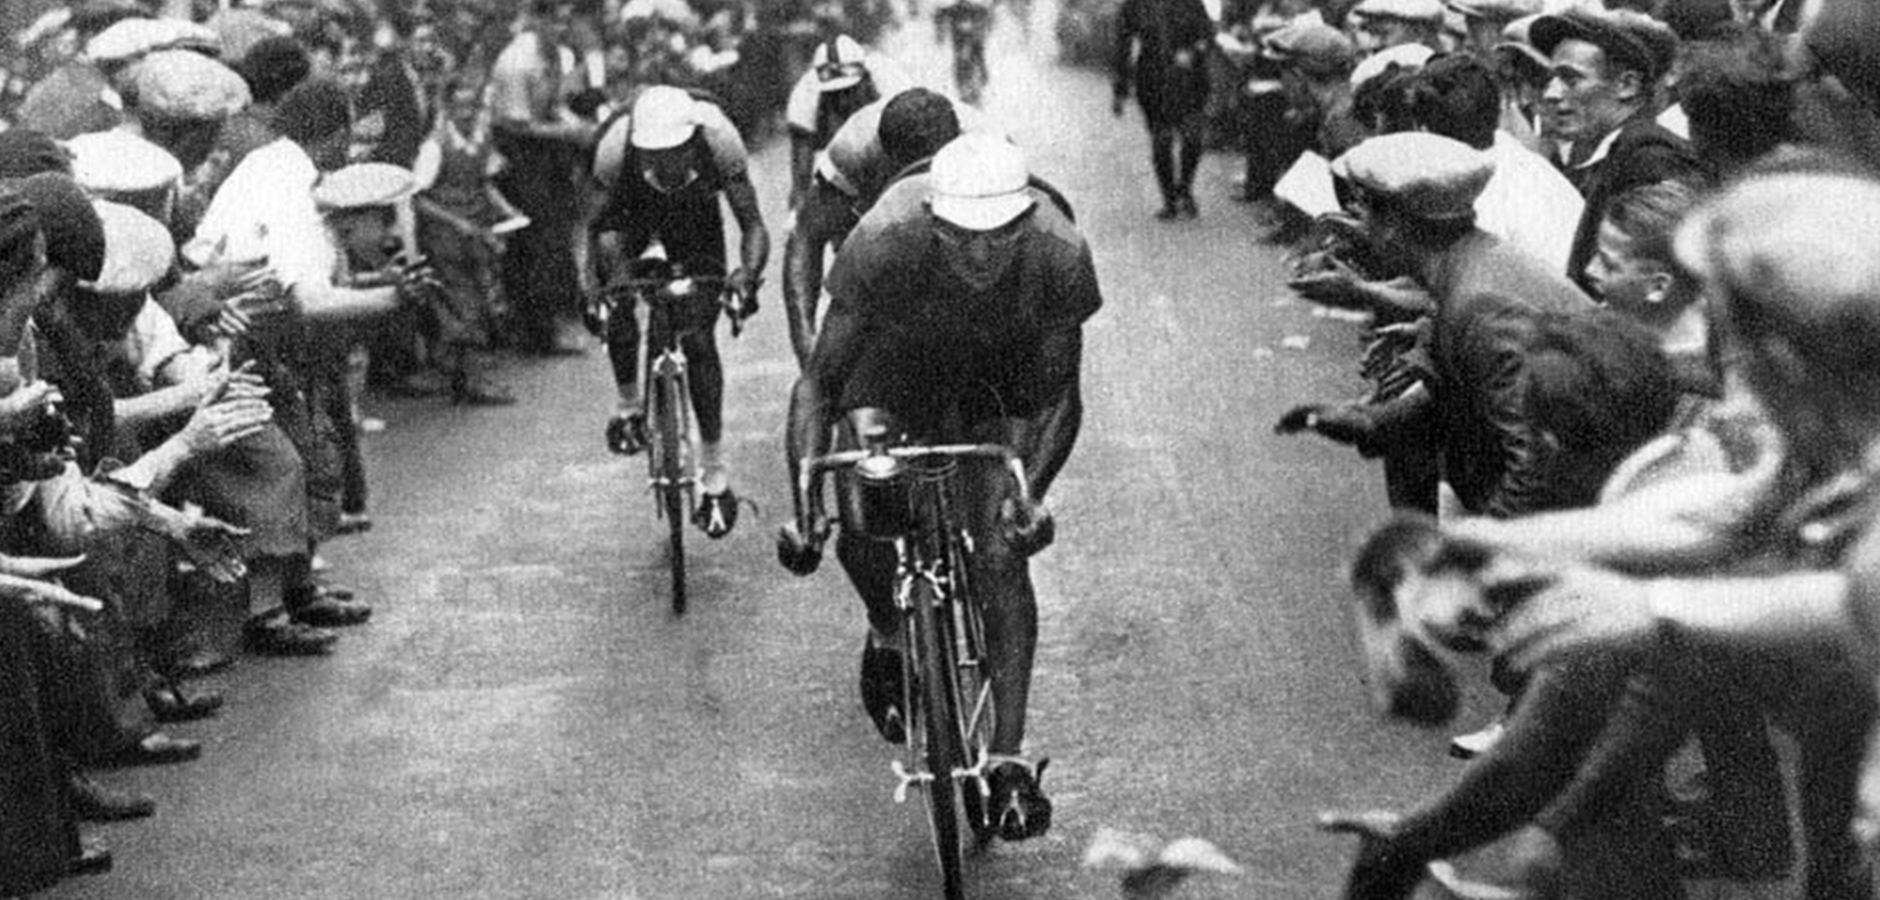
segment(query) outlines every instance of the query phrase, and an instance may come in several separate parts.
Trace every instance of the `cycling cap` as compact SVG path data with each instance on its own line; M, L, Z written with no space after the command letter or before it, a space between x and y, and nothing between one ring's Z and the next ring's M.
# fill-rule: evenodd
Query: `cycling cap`
M968 133L950 142L935 155L931 169L933 189L931 211L936 217L969 230L991 230L1011 222L1030 209L1035 202L1027 189L1029 174L1022 153L1004 138L984 134Z
M817 87L820 92L833 92L851 87L861 82L868 73L865 50L852 37L842 35L818 45L812 59L812 67L818 78Z
M679 146L692 137L699 124L699 114L696 101L683 90L669 86L652 86L644 90L636 100L631 111L631 143L636 148L650 150L668 149Z

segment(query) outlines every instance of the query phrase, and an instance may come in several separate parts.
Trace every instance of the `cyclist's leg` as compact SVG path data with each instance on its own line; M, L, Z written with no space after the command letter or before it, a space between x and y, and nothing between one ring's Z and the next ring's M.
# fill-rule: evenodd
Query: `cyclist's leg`
M701 448L702 489L707 493L720 493L728 486L728 478L720 454L723 430L723 393L724 379L721 360L713 329L708 327L688 332L681 337L680 344L686 356L691 399L699 428Z
M1022 754L1038 631L1036 598L1027 558L1006 543L1000 523L1002 505L1016 487L1001 465L977 459L963 469L961 498L976 545L968 566L985 629L987 659L997 717L989 746L988 785L991 792L987 824L1004 840L1020 840L1043 834L1050 826L1052 806L1039 783L1047 761L1026 762ZM1011 443L1004 421L973 430L972 439Z
M884 738L897 744L905 740L905 711L899 708L903 695L901 654L904 640L899 613L895 605L896 554L893 545L843 529L837 538L836 555L864 606L870 630L863 652L860 677L860 689L864 707ZM888 418L882 410L870 408L852 411L848 422L838 428L837 448L851 449L859 445L855 435L866 432ZM837 491L844 496L850 488L846 480L838 483Z

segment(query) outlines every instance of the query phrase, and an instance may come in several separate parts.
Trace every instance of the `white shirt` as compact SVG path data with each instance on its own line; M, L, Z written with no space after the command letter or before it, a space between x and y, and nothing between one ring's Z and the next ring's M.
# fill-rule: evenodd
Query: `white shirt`
M246 261L265 258L286 286L331 284L339 257L311 193L320 176L310 156L294 142L284 137L254 151L242 160L216 193L195 234L185 247L184 254L199 267L218 259Z
M1559 270L1565 271L1585 202L1573 185L1546 159L1523 146L1518 139L1498 129L1493 145L1487 152L1494 162L1494 172L1475 205L1478 227L1531 254Z

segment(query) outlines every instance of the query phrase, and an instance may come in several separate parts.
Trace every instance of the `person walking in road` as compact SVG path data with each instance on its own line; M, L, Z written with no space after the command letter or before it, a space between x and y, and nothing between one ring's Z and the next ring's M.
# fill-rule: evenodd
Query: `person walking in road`
M1214 25L1200 0L1125 0L1119 17L1114 62L1113 112L1120 117L1133 89L1151 135L1153 162L1164 205L1156 217L1165 220L1199 215L1191 188L1201 155L1204 123L1202 115L1210 90L1205 55L1214 35Z

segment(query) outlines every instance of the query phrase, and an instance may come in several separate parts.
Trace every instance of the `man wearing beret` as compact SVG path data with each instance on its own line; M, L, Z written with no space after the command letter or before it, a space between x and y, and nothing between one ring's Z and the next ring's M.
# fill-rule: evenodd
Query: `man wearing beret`
M1484 154L1458 141L1422 132L1405 132L1369 139L1333 162L1333 172L1351 188L1346 205L1368 237L1375 255L1409 271L1429 293L1434 307L1422 345L1428 356L1427 393L1416 388L1382 407L1301 407L1280 423L1282 432L1310 428L1332 437L1390 450L1391 443L1429 440L1433 425L1442 476L1470 514L1509 517L1561 504L1547 482L1544 443L1525 411L1523 354L1516 336L1527 319L1539 313L1576 313L1593 309L1592 301L1552 268L1476 228L1474 204L1492 175L1492 165ZM1433 496L1413 505L1434 509Z
M1542 110L1551 133L1568 144L1562 157L1563 169L1587 201L1569 254L1567 276L1586 288L1584 270L1596 250L1597 230L1611 200L1628 189L1667 180L1705 182L1710 172L1685 141L1653 122L1655 92L1667 58L1661 48L1668 30L1638 13L1578 11L1538 18L1529 29L1534 47L1551 60L1551 77L1542 96Z
M177 50L155 52L138 63L134 70L135 102L129 105L130 120L125 124L175 157L183 170L172 220L165 222L174 235L189 236L234 163L229 154L218 152L223 125L250 103L251 95L246 83L234 70L199 53Z

